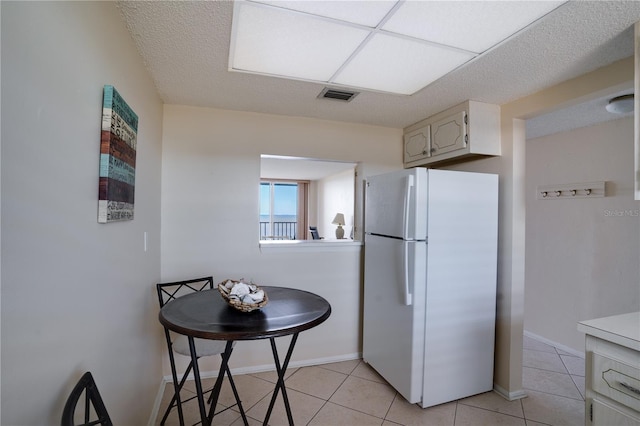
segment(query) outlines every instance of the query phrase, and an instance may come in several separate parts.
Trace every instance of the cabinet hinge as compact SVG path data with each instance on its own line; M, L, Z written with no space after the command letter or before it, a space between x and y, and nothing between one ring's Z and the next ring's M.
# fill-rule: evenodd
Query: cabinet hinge
M590 420L592 423L593 419L593 403L590 404L589 413Z
M466 113L464 116L464 121L465 125L468 125L468 116Z

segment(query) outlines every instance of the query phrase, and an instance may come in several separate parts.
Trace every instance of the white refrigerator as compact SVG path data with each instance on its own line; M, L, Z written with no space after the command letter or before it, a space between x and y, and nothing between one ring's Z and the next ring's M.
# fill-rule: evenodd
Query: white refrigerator
M493 380L497 263L498 175L415 168L367 178L365 192L365 242L363 344L363 359L379 373L410 403L418 403L424 408L492 390Z

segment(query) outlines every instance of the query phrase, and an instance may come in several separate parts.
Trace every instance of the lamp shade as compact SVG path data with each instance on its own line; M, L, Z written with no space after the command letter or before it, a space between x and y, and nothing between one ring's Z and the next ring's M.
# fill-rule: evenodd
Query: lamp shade
M340 213L337 213L332 222L332 224L337 225L345 225L345 221L344 214Z

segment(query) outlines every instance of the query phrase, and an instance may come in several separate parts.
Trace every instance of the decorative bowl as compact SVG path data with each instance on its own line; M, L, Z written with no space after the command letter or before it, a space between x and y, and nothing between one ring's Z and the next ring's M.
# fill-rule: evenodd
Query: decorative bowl
M218 290L227 304L236 309L243 312L250 312L261 308L268 303L268 298L266 292L256 285L252 283L247 283L242 280L237 280L227 279L217 285Z

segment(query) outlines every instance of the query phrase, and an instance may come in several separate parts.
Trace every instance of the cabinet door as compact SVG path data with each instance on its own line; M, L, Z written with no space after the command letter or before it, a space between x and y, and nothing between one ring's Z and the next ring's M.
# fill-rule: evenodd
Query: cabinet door
M431 155L434 157L446 153L466 148L468 143L467 122L467 111L461 111L456 113L435 122L431 124L432 135L431 148Z
M429 125L404 135L404 162L406 163L430 157L430 147L431 143L430 138L430 127Z
M633 417L622 412L601 401L594 399L592 402L592 426L608 426L612 425L621 426L640 426L640 419Z

